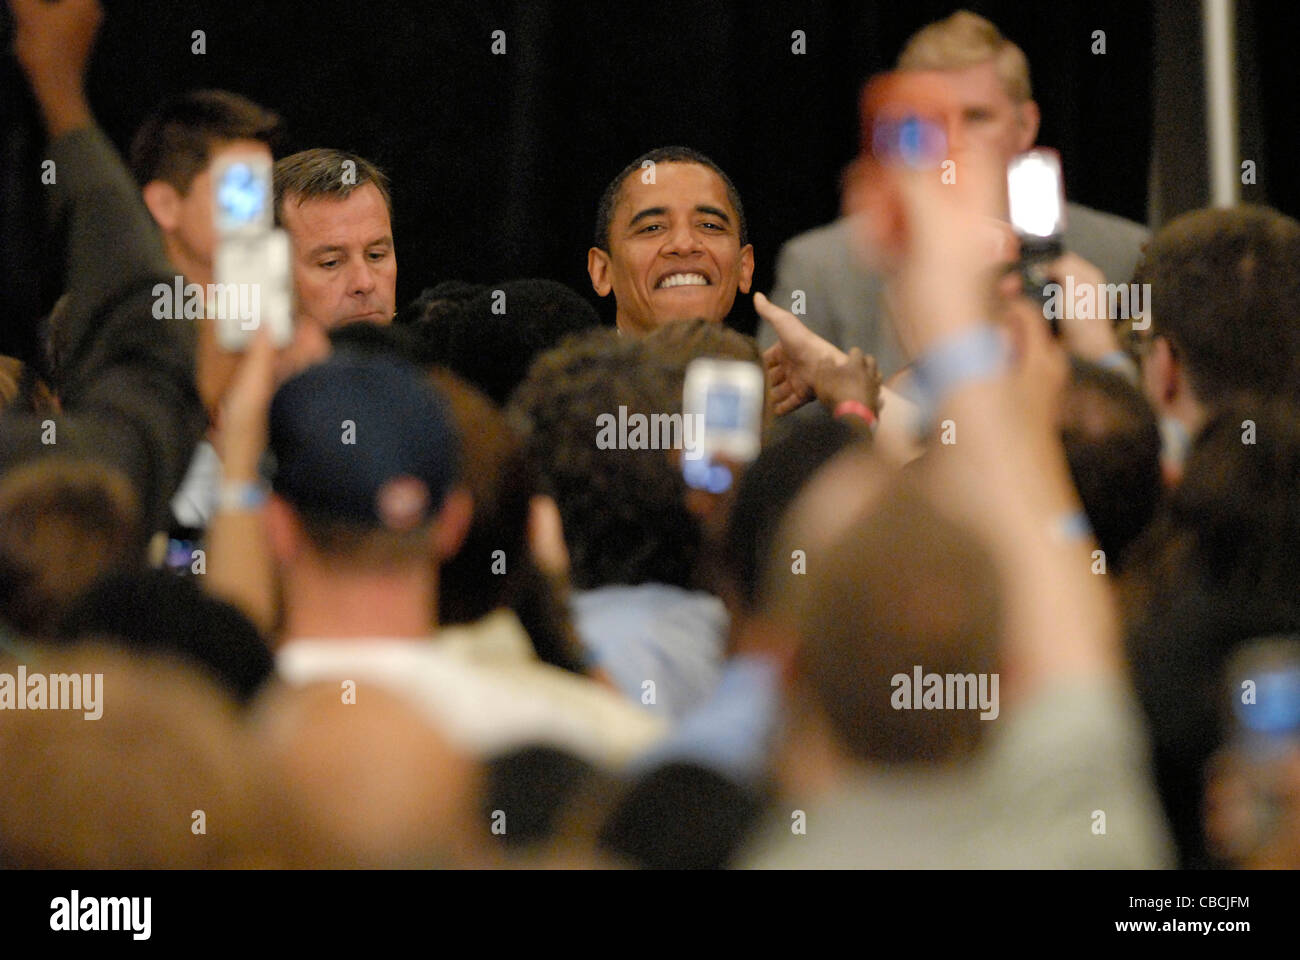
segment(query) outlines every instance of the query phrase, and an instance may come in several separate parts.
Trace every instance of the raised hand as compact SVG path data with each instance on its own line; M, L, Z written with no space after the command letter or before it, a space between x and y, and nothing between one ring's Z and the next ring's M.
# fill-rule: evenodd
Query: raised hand
M766 350L763 355L773 412L779 416L791 412L816 397L814 386L819 365L828 364L832 367L847 360L844 352L810 330L794 315L772 303L761 293L755 293L753 299L756 311L771 324L779 340Z
M84 79L96 32L104 16L98 0L61 0L56 4L43 0L8 0L14 19L14 52L26 75L44 116L48 134L52 139L92 122L84 93Z

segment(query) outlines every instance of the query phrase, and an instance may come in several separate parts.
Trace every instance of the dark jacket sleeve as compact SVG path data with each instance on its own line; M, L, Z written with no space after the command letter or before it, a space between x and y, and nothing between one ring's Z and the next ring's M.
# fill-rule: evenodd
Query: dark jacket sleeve
M195 443L205 427L205 417L194 383L194 330L186 320L154 317L155 284L172 284L174 279L153 224L135 186L108 139L93 126L69 133L50 144L49 157L56 162L51 211L66 258L65 296L57 309L53 334L61 408L52 432L42 417L10 411L0 418L0 473L35 457L54 455L96 460L122 470L134 485L152 530L168 524L168 501L182 479Z

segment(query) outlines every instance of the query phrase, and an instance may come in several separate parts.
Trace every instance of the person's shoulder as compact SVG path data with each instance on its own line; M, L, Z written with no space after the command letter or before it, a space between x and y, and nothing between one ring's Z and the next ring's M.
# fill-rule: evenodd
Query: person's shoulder
M781 250L801 254L808 254L833 250L843 250L847 252L850 233L850 222L847 218L841 217L829 223L818 226L798 234L786 241Z
M1096 235L1105 235L1118 239L1122 239L1140 243L1149 238L1151 232L1146 226L1124 217L1071 202L1067 205L1068 213L1067 231L1078 229Z

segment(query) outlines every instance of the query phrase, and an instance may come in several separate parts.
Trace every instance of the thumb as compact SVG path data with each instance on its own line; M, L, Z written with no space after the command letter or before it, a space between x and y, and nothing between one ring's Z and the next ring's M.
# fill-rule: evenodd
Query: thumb
M797 337L799 333L806 329L800 320L788 311L775 305L762 292L756 292L753 296L753 302L756 310L760 316L771 324L779 339L783 342L788 342L792 336Z

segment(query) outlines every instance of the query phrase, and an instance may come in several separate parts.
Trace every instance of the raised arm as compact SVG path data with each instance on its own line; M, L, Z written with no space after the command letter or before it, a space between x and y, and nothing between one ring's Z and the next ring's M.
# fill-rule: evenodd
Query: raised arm
M39 103L50 139L49 158L55 163L49 208L64 259L66 295L57 309L53 334L57 368L55 381L63 413L52 422L12 413L0 420L0 467L46 454L100 460L122 469L134 484L153 529L167 525L167 502L178 485L205 422L193 379L193 331L184 320L154 317L154 286L174 281L161 244L135 187L115 150L93 123L83 90L84 73L101 13L96 0L63 0L55 5L38 0L9 0L15 22L15 50Z

